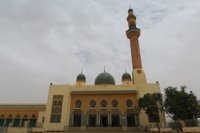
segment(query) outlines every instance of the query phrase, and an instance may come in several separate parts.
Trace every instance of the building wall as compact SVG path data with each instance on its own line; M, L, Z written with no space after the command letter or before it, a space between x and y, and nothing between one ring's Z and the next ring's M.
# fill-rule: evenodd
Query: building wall
M71 86L67 85L50 85L49 90L48 101L47 101L45 117L44 128L44 130L49 131L49 130L54 131L52 130L60 131L65 130L63 129L68 128L69 123L70 107L70 99L71 101L70 92ZM50 121L52 108L53 96L56 95L63 95L63 102L64 100L62 107L61 122L59 123L51 123Z
M4 119L6 120L8 117L10 118L12 119L11 125L9 124L10 126L14 126L12 125L13 123L15 118L18 119L20 119L21 122L23 118L24 119L28 119L28 123L30 119L34 117L34 119L36 119L37 120L39 112L45 110L45 105L36 105L38 104L28 105L19 104L17 105L0 105L0 119ZM5 121L4 122L3 126L5 126ZM18 114L20 116L17 118ZM23 126L19 124L18 126ZM13 116L11 117L8 116ZM25 117L26 116L28 117Z
M136 108L137 106L137 97L136 93L130 93L112 94L108 94L104 93L100 94L95 94L95 93L93 94L72 94L71 100L71 104L70 111L71 113L75 108L75 103L78 99L79 100L82 102L81 108L81 112L82 111L85 113L90 110L90 106L89 102L92 100L95 100L96 102L96 111L101 111L101 106L100 104L102 100L106 100L107 102L107 111L112 111L112 104L111 106L112 100L117 100L118 102L118 107L119 111L124 112L127 110L126 101L130 99L131 100L133 101L133 104Z
M82 102L82 106L81 111L86 112L89 110L89 101L91 100L95 100L96 102L96 110L100 111L100 101L103 99L107 100L108 106L108 110L111 111L111 107L110 105L112 100L114 99L118 100L119 104L119 107L120 111L125 112L127 108L126 105L126 100L129 99L133 100L135 108L136 106L137 108L137 99L141 97L143 97L144 94L149 93L160 92L160 88L158 83L148 84L144 82L145 80L141 78L140 77L141 81L139 84L119 85L51 85L49 89L49 93L48 100L46 107L45 119L44 128L46 130L68 130L70 126L70 117L71 113L75 108L75 101L77 100L81 100ZM63 100L62 114L61 121L60 123L52 123L50 122L51 112L53 97L55 95L63 95L64 99ZM145 126L154 124L155 123L150 123L148 122L148 118L144 111L141 111L139 114L140 125ZM160 114L160 117L161 125L165 125L165 119L164 114ZM143 78L146 75L142 75Z
M34 104L32 105L0 105L0 115L4 114L6 118L7 117L11 114L14 118L16 115L20 115L22 117L25 115L27 115L29 119L32 115L36 115L36 117L37 117L40 111L44 111L45 109L45 105L36 105L38 104L34 105Z
M152 83L150 84L142 83L138 85L138 96L139 98L144 96L145 94L150 93L150 94L155 93L160 93L160 87L159 83ZM139 117L140 121L140 125L143 127L149 126L153 126L153 128L156 123L149 123L148 118L148 117L144 111L142 110L141 109ZM166 125L165 113L164 112L160 112L159 114L160 120L160 125L161 127L165 127Z
M45 118L45 113L47 112L43 111L40 111L37 118L38 118L37 121L37 126L39 127L43 127L44 122Z
M26 109L22 110L18 110L12 109L14 110L10 109L5 109L7 110L0 110L0 115L5 115L5 118L9 118L8 117L11 113L12 117L13 118L14 118L18 115L20 115L20 118L22 118L26 115L27 115L29 119L30 118L34 115L35 115L37 119L39 112L39 110L32 110Z
M158 83L148 84L144 82L142 84L143 78L139 84L119 85L63 85L50 85L49 90L48 100L46 106L44 105L40 107L34 106L18 106L14 105L8 106L0 106L0 115L4 114L6 118L11 113L14 118L18 113L21 117L27 114L29 118L34 114L38 119L38 123L43 123L43 117L45 117L44 123L42 127L46 131L50 130L54 130L59 131L68 130L70 126L70 117L71 113L75 108L75 100L82 100L82 106L81 111L86 113L90 108L89 104L90 100L96 100L96 111L100 111L100 101L104 99L107 100L108 106L107 110L111 112L112 110L111 105L111 101L115 99L119 103L118 107L120 112L124 112L127 110L126 103L127 100L129 99L133 100L134 108L137 108L137 99L144 96L144 94L149 93L160 92L160 88ZM52 107L52 101L54 95L63 95L62 115L60 123L52 123L50 122ZM141 111L139 114L140 127L141 126L153 125L155 123L149 123L148 118L144 111ZM164 126L165 124L165 117L163 113L161 113L160 116L161 125Z
M71 103L72 97L71 99L72 93L80 93L81 91L81 94L88 93L88 91L96 93L101 92L107 93L123 91L123 92L126 91L126 93L133 92L133 91L136 92L136 86L134 85L96 85L98 86L90 85L50 85L49 90L48 101L47 101L45 118L44 127L45 130L66 130L69 128L70 124L70 111ZM59 123L54 123L50 122L52 108L53 96L55 95L63 95L63 100L62 113L61 122Z

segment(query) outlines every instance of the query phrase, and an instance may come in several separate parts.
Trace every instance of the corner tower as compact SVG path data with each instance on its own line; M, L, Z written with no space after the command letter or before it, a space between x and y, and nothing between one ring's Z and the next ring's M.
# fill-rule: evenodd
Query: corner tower
M133 83L141 83L146 82L146 78L144 72L142 68L142 63L140 53L139 43L138 39L140 35L140 29L136 27L136 16L134 14L132 9L129 9L128 11L128 15L127 19L128 23L128 30L126 32L127 37L130 41L131 54L132 60L133 77Z

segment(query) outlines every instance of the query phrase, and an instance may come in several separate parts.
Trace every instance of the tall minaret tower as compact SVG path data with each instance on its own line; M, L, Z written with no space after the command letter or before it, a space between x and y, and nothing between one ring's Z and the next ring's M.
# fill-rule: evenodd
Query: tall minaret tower
M138 39L140 35L140 29L136 27L136 16L134 14L132 9L129 9L128 11L128 15L127 19L128 23L128 30L126 32L127 37L130 41L131 54L132 60L133 77L133 83L137 83L146 82L145 74L144 73L142 67L142 63L140 53L139 43Z

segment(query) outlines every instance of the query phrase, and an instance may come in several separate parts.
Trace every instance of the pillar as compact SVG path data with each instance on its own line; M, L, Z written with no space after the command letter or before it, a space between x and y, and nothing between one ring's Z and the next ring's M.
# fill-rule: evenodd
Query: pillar
M81 116L81 131L85 131L86 130L87 120L87 114L83 113Z
M121 119L122 131L127 131L127 114L126 113L122 113L121 115Z
M109 116L107 116L108 118L108 126L112 126L112 117L110 113L106 114Z
M96 126L100 126L100 114L98 112L96 115Z

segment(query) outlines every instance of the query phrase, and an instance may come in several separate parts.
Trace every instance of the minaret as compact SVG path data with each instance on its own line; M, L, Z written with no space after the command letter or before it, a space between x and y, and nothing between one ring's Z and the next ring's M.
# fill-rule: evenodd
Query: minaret
M130 41L131 54L132 60L133 77L133 83L146 82L145 74L143 73L142 64L140 53L139 43L138 39L140 35L140 29L136 27L136 16L134 14L132 9L129 9L128 11L128 15L127 19L128 23L128 30L126 32L127 37Z
M140 29L136 27L136 17L133 13L133 10L131 9L128 10L128 15L127 19L129 28L126 32L127 36L130 41L131 52L132 58L132 64L133 70L139 68L143 69L142 68L142 65L140 53L139 44L138 39L140 35Z

